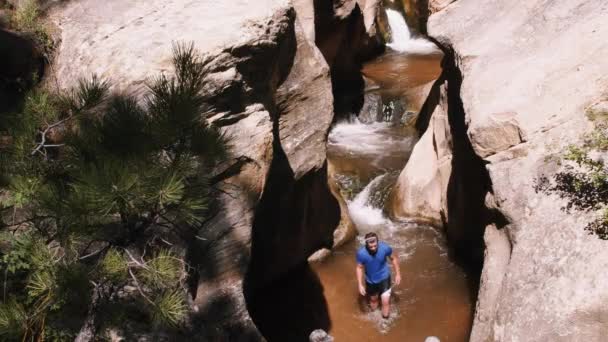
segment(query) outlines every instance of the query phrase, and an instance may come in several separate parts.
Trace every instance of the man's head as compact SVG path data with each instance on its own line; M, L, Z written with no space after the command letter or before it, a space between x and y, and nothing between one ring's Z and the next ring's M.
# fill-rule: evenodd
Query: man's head
M372 255L376 253L378 249L378 237L376 233L372 232L368 233L364 236L366 249Z

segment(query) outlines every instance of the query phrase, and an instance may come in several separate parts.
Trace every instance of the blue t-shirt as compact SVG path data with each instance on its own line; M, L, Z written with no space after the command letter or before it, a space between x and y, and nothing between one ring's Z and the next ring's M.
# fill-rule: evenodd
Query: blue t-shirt
M358 251L356 258L358 264L362 264L365 269L366 282L377 284L389 277L390 271L387 262L387 257L392 255L392 248L386 243L379 241L378 244L378 248L376 254L372 256L363 245Z

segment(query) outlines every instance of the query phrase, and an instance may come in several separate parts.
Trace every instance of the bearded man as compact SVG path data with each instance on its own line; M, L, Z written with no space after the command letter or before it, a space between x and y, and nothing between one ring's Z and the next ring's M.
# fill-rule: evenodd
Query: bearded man
M358 250L356 257L357 262L356 273L359 291L362 296L366 296L369 300L370 307L374 311L378 306L378 297L381 297L381 309L383 318L388 319L390 312L391 278L391 274L387 261L390 260L395 270L395 280L394 285L400 285L401 279L398 257L393 256L392 248L386 243L379 241L377 234L373 232L365 234L365 245Z

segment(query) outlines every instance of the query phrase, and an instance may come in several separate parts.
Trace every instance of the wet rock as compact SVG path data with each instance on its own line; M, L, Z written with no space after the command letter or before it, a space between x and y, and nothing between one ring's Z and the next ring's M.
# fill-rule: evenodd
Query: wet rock
M428 33L452 52L456 74L461 73L461 83L448 83L448 89L458 85L458 101L453 101L447 111L453 128L452 115L462 115L472 151L471 159L483 157L495 201L494 209L488 208L481 195L477 197L477 208L499 212L504 221L486 233L486 257L471 341L601 341L607 333L608 297L604 284L608 282L606 272L608 253L605 242L586 233L582 228L594 215L589 213L566 213L560 209L564 204L561 199L534 191L535 178L555 173L557 167L551 165L548 156L562 154L568 144L576 143L590 127L585 111L590 105L604 99L608 85L608 41L598 38L608 36L608 8L602 0L589 1L549 2L540 0L507 2L460 0L429 17ZM474 182L465 187L454 188L454 192L469 193ZM510 113L505 120L497 118L495 113ZM449 209L448 224L452 217L457 211ZM451 177L458 177L463 172L454 170ZM478 240L484 234L481 230L476 232ZM511 244L505 249L505 236ZM452 110L461 106L462 112Z
M148 77L169 71L172 53L171 46L174 41L191 42L206 55L208 72L206 91L209 103L216 109L209 118L231 139L231 157L210 176L220 194L215 213L198 232L197 238L185 244L187 262L196 268L191 275L190 291L193 303L190 330L182 332L206 340L263 340L262 336L253 321L244 293L244 279L256 290L273 283L282 275L305 262L308 256L318 249L332 246L333 231L339 220L339 206L328 189L325 153L327 132L333 117L333 103L329 68L317 48L308 40L288 1L276 0L229 2L180 0L169 2L157 0L142 2L75 0L53 9L50 19L61 28L61 41L54 69L60 86L69 87L80 77L95 73L110 80L115 89L142 94ZM326 308L319 306L320 312L307 311L312 315L324 316ZM311 296L321 293L317 287L311 287ZM300 336L306 339L310 330Z
M382 121L382 99L379 94L371 93L366 93L364 97L364 103L362 108L358 116L359 120L365 123L369 123L378 122Z
M319 329L314 331L310 334L309 341L312 342L333 342L334 338L326 333L323 329Z
M338 247L350 241L356 237L357 231L350 217L346 200L352 200L349 198L345 198L341 191L342 187L336 178L337 176L334 165L328 161L328 175L330 188L334 196L338 201L340 208L340 221L337 228L335 230L333 236L333 244L332 248Z

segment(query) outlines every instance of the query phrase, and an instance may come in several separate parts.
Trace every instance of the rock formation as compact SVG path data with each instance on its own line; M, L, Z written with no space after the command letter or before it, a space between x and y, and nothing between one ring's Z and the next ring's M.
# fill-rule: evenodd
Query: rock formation
M444 74L434 91L439 94L428 127L399 180L401 202L396 204L396 213L408 215L415 212L443 223L456 248L478 263L483 259L483 271L471 341L600 341L608 334L607 283L608 250L605 242L583 230L584 224L593 218L589 215L567 214L560 209L565 204L559 198L534 192L535 178L552 174L560 167L547 158L562 153L568 144L580 141L582 134L591 128L585 117L586 108L606 98L608 86L608 42L604 39L608 34L608 4L600 0L588 1L550 2L540 0L508 2L460 0L450 4L446 1L430 1L432 16L428 20L428 34L442 45L446 53ZM428 166L424 173L416 168L415 164ZM446 112L450 129L444 125ZM479 249L485 246L485 258Z
M327 131L334 115L329 69L320 52L304 35L310 28L301 26L291 5L285 0L227 2L217 1L113 1L77 0L57 5L51 14L51 19L61 30L61 42L54 66L56 81L62 87L67 87L80 77L95 73L110 80L115 89L141 94L147 78L166 71L170 64L172 42L191 42L205 55L208 71L208 98L215 111L210 120L231 137L231 159L217 170L212 179L220 195L214 216L200 229L196 240L184 245L188 261L193 268L191 286L192 304L191 335L202 340L258 340L270 333L264 322L266 312L259 307L270 303L262 301L264 290L286 274L298 273L311 290L311 296L322 300L322 293L302 265L313 251L332 245L332 235L339 219L339 206L328 189L325 154ZM306 326L307 331L295 331L295 339L307 339L310 332L317 328L328 329L328 323L318 322L319 326ZM319 316L327 315L323 301L308 314ZM253 324L251 315L261 329Z

